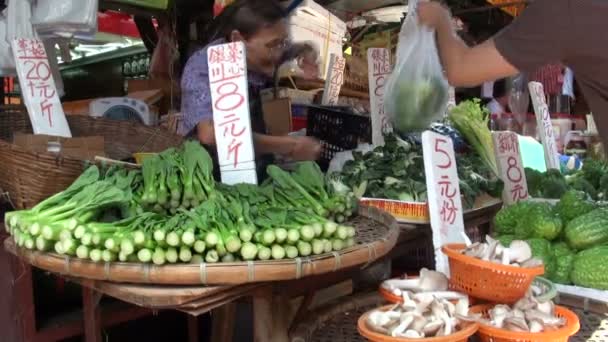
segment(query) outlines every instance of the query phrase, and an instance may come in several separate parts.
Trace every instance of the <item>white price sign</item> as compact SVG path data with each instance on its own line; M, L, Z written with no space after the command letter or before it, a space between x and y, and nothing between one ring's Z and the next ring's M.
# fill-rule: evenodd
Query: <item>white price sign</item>
M15 60L16 70L25 104L31 121L34 134L42 134L54 136L68 137L72 136L58 95L49 62L43 42L37 39L33 39L17 38L12 41L12 49Z
M392 128L384 110L384 101L385 85L387 80L391 73L392 67L391 68L390 50L383 48L369 48L367 52L368 68L369 90L371 110L372 136L372 142L374 146L384 145L384 134L392 131Z
M433 235L433 242L436 253L435 258L437 270L449 275L449 267L446 256L439 251L444 244L451 243L464 243L464 231L463 211L453 143L450 138L430 131L426 131L422 134L423 154L428 196L429 213Z
M326 79L325 84L324 91L322 99L322 105L326 105L330 106L337 105L338 103L340 91L343 84L344 78L344 73L345 65L346 61L344 57L335 54L331 54L330 62Z
M543 86L540 82L529 82L529 88L531 97L537 120L537 127L544 149L546 165L547 169L560 169L559 156L556 144L556 138L545 97Z
M520 153L520 149L517 134L505 131L492 133L495 154L500 177L504 183L503 198L504 204L512 204L529 198L526 178Z
M236 42L209 47L208 54L209 81L213 106L212 107L217 150L222 182L226 184L246 183L257 184L257 177L249 108L247 80L246 53L244 43Z

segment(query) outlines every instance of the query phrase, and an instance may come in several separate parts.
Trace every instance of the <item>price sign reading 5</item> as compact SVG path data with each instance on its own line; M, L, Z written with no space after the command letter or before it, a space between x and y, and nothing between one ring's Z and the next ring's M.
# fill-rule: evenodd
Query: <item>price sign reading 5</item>
M427 187L429 212L433 236L434 247L438 249L446 243L462 243L464 233L463 210L453 144L451 139L433 132L427 131L422 134L424 164ZM447 273L447 261L442 255L436 255L437 269Z

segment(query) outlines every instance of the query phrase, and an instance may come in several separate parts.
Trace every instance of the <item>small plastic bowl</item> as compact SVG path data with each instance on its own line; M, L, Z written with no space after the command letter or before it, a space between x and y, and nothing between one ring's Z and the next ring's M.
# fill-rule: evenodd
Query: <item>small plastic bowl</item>
M555 308L557 317L564 317L566 320L566 325L558 330L538 333L520 332L514 332L483 324L479 324L478 334L482 342L567 342L571 336L575 335L580 330L580 324L578 316L573 312L561 306L556 306ZM469 313L480 313L487 318L487 313L494 305L479 305L470 308Z
M476 333L479 327L478 323L469 323L462 329L451 335L439 337L419 338L413 338L391 337L374 331L367 327L367 319L370 314L378 309L374 309L363 314L358 320L358 331L360 335L373 342L412 342L416 341L427 342L467 342L469 337ZM380 310L388 310L395 305L390 305L379 308Z
M147 153L142 152L138 153L133 153L133 156L135 160L138 165L142 165L145 159L146 159L152 156L154 156L158 153Z
M447 255L450 269L450 285L454 290L465 293L472 297L496 303L511 304L524 297L535 277L544 274L544 266L529 268L510 266L503 265L470 257L461 253L466 247L464 244L447 244L442 247L443 253Z

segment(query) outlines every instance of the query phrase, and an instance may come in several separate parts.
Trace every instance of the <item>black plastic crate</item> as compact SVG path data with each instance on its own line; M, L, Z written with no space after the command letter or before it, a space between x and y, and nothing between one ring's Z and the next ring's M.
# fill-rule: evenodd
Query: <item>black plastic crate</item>
M322 153L318 163L323 170L327 169L331 160L337 152L348 150L355 149L359 143L371 143L371 121L369 117L352 114L336 108L315 106L308 106L307 121L307 135L319 139L323 147Z

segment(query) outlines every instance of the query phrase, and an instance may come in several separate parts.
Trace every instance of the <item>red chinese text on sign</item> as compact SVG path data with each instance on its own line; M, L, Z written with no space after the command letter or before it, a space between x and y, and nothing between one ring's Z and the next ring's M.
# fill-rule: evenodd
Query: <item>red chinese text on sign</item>
M436 250L447 243L460 243L464 242L463 236L464 232L463 211L453 144L451 139L433 132L427 131L422 134L423 153L428 196L429 213L433 235L433 242ZM440 252L436 252L436 268L444 273L449 271L446 257Z
M333 54L331 56L322 99L322 105L337 105L341 88L344 78L344 70L346 61L344 57Z
M244 183L250 183L257 184L257 178L255 166L255 161L249 112L245 48L243 43L238 42L213 46L208 49L209 82L211 90L213 117L217 150L222 182L227 184Z
M376 146L384 144L384 134L393 131L384 109L384 101L385 85L387 80L390 75L392 69L389 50L382 48L369 48L367 53L368 65L368 74L371 110L372 134L372 143Z
M492 133L494 148L499 174L504 184L503 197L503 201L507 204L515 203L519 201L528 199L527 183L521 158L517 134L511 132L504 131Z
M19 38L12 41L12 49L15 59L17 73L20 84L23 91L23 98L29 114L34 133L66 137L71 137L71 133L60 102L52 75L50 64L42 41L35 39L29 39Z

